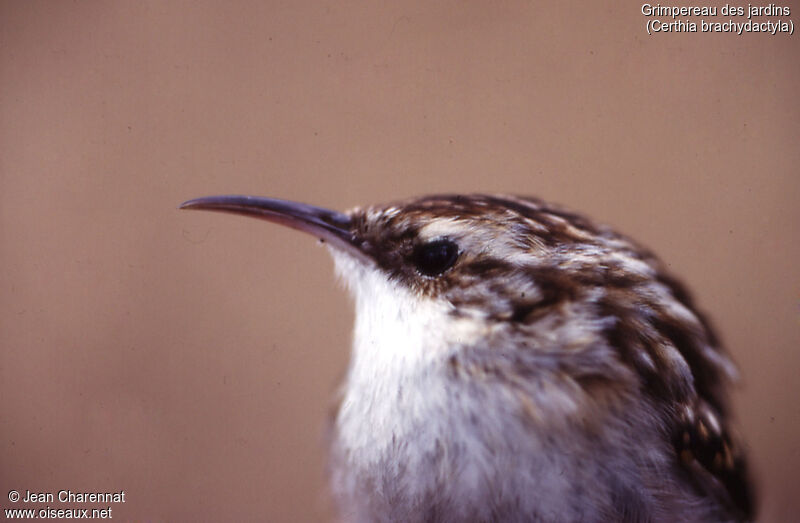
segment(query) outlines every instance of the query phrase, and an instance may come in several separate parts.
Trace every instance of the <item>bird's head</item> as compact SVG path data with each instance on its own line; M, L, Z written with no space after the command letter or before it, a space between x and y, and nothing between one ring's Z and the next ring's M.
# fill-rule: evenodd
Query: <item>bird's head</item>
M566 274L600 268L600 256L605 264L597 284L605 277L647 278L655 271L637 255L624 264L622 256L611 260L616 250L629 256L635 248L623 239L577 215L533 199L482 195L445 195L426 197L384 205L353 209L345 213L278 199L243 196L215 196L186 201L180 208L213 210L253 216L304 231L329 244L340 266L350 264L347 270L339 269L348 284L361 271L374 271L389 283L423 300L436 300L449 307L453 315L486 316L494 320L523 321L539 306L550 305L557 300L554 291L575 298Z
M713 335L681 286L664 272L660 262L646 250L628 239L581 216L536 199L493 195L444 195L418 198L379 206L356 208L344 213L278 199L241 196L215 196L186 201L180 208L223 211L258 217L309 233L330 244L337 270L353 292L357 306L356 347L378 358L389 357L389 365L403 360L433 357L452 349L484 341L486 345L511 344L529 346L541 359L542 368L553 367L574 376L608 375L608 368L633 368L640 375L654 376L652 383L678 397L686 395L698 379L708 383L708 395L716 396L718 377L734 370L717 349ZM627 365L616 365L621 358Z

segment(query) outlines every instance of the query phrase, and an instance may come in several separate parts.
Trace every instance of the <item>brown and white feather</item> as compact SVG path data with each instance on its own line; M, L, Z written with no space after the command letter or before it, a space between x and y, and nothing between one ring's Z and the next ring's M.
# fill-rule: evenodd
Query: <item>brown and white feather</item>
M560 520L747 520L753 517L754 503L742 448L731 430L725 390L737 373L705 316L696 307L688 292L652 253L626 237L573 212L533 198L490 195L442 195L349 211L353 231L374 263L372 268L333 248L338 271L356 296L357 318L353 360L333 424L333 481L353 520L378 520L551 519ZM454 267L436 277L422 276L410 261L416 245L445 237L460 246Z

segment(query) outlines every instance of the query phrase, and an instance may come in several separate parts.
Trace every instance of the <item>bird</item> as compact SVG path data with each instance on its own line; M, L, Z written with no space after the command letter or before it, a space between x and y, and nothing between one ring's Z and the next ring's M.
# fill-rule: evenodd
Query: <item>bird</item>
M260 218L311 234L328 246L337 274L352 295L356 311L350 362L330 421L329 480L343 520L359 522L566 521L751 521L755 516L755 496L742 441L732 425L727 389L738 379L738 371L704 313L697 308L689 291L651 251L624 235L581 214L537 198L494 194L446 194L413 198L341 212L287 200L237 195L203 197L185 202L180 208L228 212Z

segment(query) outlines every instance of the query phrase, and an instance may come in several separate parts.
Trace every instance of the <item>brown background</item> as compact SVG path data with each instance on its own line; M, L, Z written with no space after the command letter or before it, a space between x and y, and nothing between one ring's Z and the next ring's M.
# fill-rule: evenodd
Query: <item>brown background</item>
M748 439L762 494L762 521L785 521L798 513L800 322L798 138L800 134L800 36L647 34L640 2L128 2L2 1L0 12L0 507L8 507L7 490L126 490L127 503L114 506L115 520L309 520L332 517L324 486L323 426L329 397L345 367L352 316L347 298L333 281L330 260L311 238L251 219L175 210L184 199L210 194L243 193L298 199L338 209L436 191L501 191L536 195L570 205L617 227L652 246L693 289L743 368L744 386L734 397L742 431Z

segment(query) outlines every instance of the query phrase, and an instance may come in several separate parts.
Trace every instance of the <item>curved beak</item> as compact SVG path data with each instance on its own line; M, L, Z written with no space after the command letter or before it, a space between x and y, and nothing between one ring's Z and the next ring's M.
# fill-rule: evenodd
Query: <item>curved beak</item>
M360 239L351 231L352 219L346 214L302 203L272 198L234 195L225 195L196 198L182 203L178 209L194 209L226 212L259 218L308 233L344 250L362 255Z

